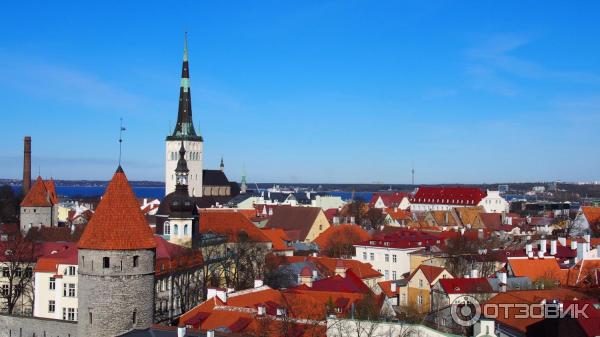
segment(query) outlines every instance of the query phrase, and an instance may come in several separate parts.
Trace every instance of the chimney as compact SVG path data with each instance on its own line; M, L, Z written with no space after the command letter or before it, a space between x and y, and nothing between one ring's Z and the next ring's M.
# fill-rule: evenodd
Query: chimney
M537 252L538 258L542 259L544 256L544 252L543 252L540 250Z
M213 330L208 330L206 333L206 337L215 337L215 334Z
M500 285L500 289L499 287L500 292L506 292L507 288L507 273L505 272L497 272L497 277L499 281Z
M257 308L257 314L260 316L264 316L266 313L266 307L262 305L259 305Z
M482 240L483 238L484 240L484 233L483 229L478 229L478 239Z
M397 291L397 284L394 282L393 282L389 285L391 285L391 291L392 293L396 293Z
M465 229L466 228L462 227L461 226L460 231L461 236L464 236L465 230Z
M222 302L227 303L227 294L226 290L218 288L208 288L207 291L207 295L206 300L210 299L214 297L218 297Z
M586 234L585 236L584 234L584 238L586 243L586 251L590 251L591 247L591 236L590 234Z
M526 245L526 252L528 255L530 255L528 254L533 252L532 247L532 245L529 241Z
M263 280L259 279L255 279L257 280L254 280L254 288L258 288L263 286L264 284Z
M474 268L472 269L471 269L470 273L470 277L473 278L478 278L478 270Z
M24 150L23 173L23 180L22 184L23 192L23 197L27 194L31 187L31 137L27 135L24 139Z
M571 242L571 248L572 250L576 250L578 245L577 246L577 241L574 239L572 239Z
M180 337L185 337L186 333L186 328L185 326L181 326L177 328L177 336Z
M558 241L562 246L566 246L566 238L564 237L558 237Z
M541 239L540 242L540 251L544 254L542 254L543 256L546 252L547 246L547 240L545 239Z
M529 258L533 258L533 253L534 252L531 251L527 252L528 259Z
M586 243L578 243L577 246L577 261L580 261L584 259L585 253Z
M596 249L597 250L596 255L599 259L600 257L600 245L598 245L597 244Z
M555 240L551 240L550 243L550 255L554 256L555 255L557 254L557 241Z

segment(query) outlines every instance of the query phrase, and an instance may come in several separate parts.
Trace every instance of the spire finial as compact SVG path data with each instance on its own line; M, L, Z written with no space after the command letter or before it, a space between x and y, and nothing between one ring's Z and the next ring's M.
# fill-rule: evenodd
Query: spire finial
M120 120L120 124L119 141L119 154L118 163L119 167L121 166L122 148L122 144L123 138L122 140L123 131L127 130L125 129L127 128L123 127L123 119L121 116Z
M187 34L187 30L184 34L184 50L183 61L186 62L188 61L188 49Z

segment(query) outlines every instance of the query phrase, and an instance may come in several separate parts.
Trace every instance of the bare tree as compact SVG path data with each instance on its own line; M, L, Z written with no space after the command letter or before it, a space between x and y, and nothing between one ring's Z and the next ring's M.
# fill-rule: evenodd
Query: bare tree
M18 234L8 241L1 242L0 257L1 274L0 281L0 297L2 300L2 310L8 314L16 314L15 309L19 308L22 310L27 307L32 305L33 293L33 274L32 272L35 261L34 255L35 243L24 238Z

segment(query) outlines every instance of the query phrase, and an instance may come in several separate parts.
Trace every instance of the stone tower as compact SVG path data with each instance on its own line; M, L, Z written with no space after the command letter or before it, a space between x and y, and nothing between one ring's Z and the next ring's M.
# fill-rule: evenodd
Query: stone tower
M123 171L119 166L107 188L105 193L92 219L86 227L78 244L79 291L78 298L78 337L113 337L137 328L142 329L150 327L153 323L154 303L154 282L156 241L150 228L140 210L139 205Z
M176 184L175 169L179 159L178 150L182 140L186 151L186 159L188 163L189 171L188 182L189 188L189 192L192 197L198 197L202 196L203 164L203 140L201 136L197 134L193 124L192 114L191 93L189 73L188 56L187 33L184 40L184 50L180 90L177 122L173 133L166 138L165 171L165 195L175 191Z

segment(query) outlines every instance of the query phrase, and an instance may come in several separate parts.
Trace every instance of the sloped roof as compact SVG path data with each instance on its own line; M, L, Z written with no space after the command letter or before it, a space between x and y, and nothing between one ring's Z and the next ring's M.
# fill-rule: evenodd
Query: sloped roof
M478 214L480 218L486 228L492 230L499 230L503 227L502 220L502 215L498 213L486 213L482 212Z
M421 271L427 280L430 285L434 282L437 277L446 269L441 267L440 267L421 264L414 272L408 277L409 280L416 275L419 270Z
M241 213L233 211L221 211L223 210L213 211L209 209L200 211L200 232L205 233L210 232L228 236L229 242L240 242L240 234L245 233L250 241L257 242L270 242L270 239L245 216Z
M139 204L123 170L119 166L108 186L103 197L98 206L94 215L86 227L77 246L81 249L108 250L127 250L150 249L157 248L153 233L140 209Z
M439 245L443 244L439 236L419 230L416 230L404 228L399 228L392 232L376 236L371 239L357 244L360 246L371 246L395 248L415 248L415 249L427 247L434 245Z
M491 286L486 278L447 278L445 279L441 279L438 281L439 283L447 294L460 294L483 293L490 293L494 292Z
M567 285L573 287L590 288L594 288L600 286L600 281L597 277L600 270L600 259L596 258L591 259L584 259L579 261L572 267L568 270L567 275Z
M155 239L157 244L156 253L156 261L155 274L160 275L170 273L175 271L188 269L201 266L203 263L203 258L200 250L195 250L166 241L161 235L155 235Z
M393 192L389 193L374 193L369 203L369 207L373 207L380 197L385 206L389 208L390 207L398 206L402 201L405 197L408 198L410 197L410 194L405 192Z
M266 224L266 227L280 228L289 233L291 239L295 240L304 241L318 216L322 211L322 209L318 207L294 207L287 205L283 205L275 208L273 215Z
M460 187L419 187L417 193L409 200L414 204L438 204L461 205L477 205L487 194L478 188Z
M591 228L594 230L598 230L600 227L600 207L594 207L584 206L583 208L582 206L582 211Z
M554 257L538 258L520 258L508 258L507 262L515 276L524 276L529 277L532 281L536 281L539 279L552 279L564 283L566 275L566 271L561 269L557 261Z
M27 194L19 206L24 207L50 207L53 205L58 203L58 199L56 195L55 186L54 181L52 180L45 182L39 175L34 184Z
M72 265L77 265L78 261L78 251L76 245L73 243L65 243L62 250L56 250L49 252L43 256L39 257L34 268L34 272L47 272L56 273L59 271L57 269L59 264Z
M332 239L340 238L341 236L350 237L354 237L358 240L353 243L356 243L363 241L368 240L370 237L369 233L358 225L350 224L343 224L335 226L331 226L328 228L318 236L317 236L313 242L317 244L321 249L324 249Z
M272 249L275 251L282 251L293 250L293 247L288 246L286 242L290 240L286 233L282 229L276 228L265 228L261 229L262 233L272 242Z
M226 176L224 172L220 170L203 170L203 179L202 184L206 186L229 186L229 181Z
M384 275L374 269L371 264L351 259L340 259L325 257L301 256L282 256L277 258L278 265L298 263L313 263L321 273L327 276L331 276L335 274L335 268L339 261L343 261L344 265L348 270L352 270L353 273L362 279L378 278Z

